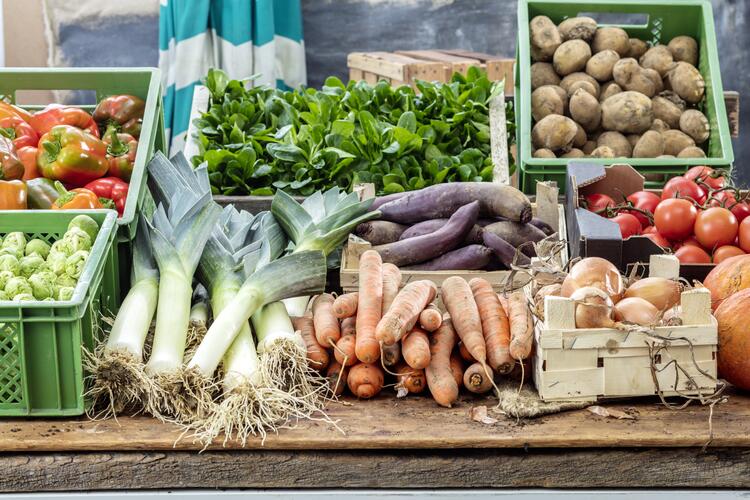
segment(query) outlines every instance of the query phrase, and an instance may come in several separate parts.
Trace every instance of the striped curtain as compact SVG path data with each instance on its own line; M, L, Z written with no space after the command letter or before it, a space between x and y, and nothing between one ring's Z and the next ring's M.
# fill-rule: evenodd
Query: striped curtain
M302 18L300 0L160 0L159 42L160 46L159 61L163 81L165 126L171 141L170 152L182 151L186 137L194 87L204 78L211 67L222 68L232 79L242 79L258 74L255 84L265 84L285 88L295 88L306 83L306 74L304 44L302 37Z

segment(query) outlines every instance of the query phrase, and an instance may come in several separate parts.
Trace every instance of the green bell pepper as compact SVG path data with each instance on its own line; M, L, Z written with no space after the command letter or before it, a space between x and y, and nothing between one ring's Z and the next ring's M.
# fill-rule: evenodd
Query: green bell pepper
M40 177L26 181L27 189L27 204L30 209L51 209L52 205L58 198L60 194L55 187L54 181L43 177Z

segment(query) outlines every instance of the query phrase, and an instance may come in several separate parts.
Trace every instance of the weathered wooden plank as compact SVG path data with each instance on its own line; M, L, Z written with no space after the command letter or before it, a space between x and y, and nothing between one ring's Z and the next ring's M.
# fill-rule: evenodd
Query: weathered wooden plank
M740 96L738 91L724 91L724 98L731 136L736 139L739 135L740 115Z
M521 451L454 450L449 453L442 452L389 451L361 453L344 451L318 452L249 451L197 453L193 452L97 453L0 456L0 492L76 491L130 489L255 488L516 488L543 487L568 488L627 488L638 487L661 488L688 487L711 488L750 488L750 449L716 449L701 453L699 449L684 448L667 451L659 449Z

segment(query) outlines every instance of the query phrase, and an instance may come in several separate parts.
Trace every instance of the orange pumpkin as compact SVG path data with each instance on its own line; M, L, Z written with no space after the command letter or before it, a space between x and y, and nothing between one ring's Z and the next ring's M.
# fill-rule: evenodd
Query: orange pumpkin
M750 329L744 316L750 307L750 287L734 294L725 299L714 313L718 322L718 367L719 375L740 389L750 390Z

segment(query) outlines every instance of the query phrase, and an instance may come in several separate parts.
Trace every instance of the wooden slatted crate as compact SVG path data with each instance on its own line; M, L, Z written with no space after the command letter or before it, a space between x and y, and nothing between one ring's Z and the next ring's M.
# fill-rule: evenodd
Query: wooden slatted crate
M549 296L545 298L545 321L537 325L535 334L534 381L543 401L568 400L595 401L604 399L643 396L711 395L716 389L717 365L716 357L718 340L717 323L711 312L711 299L709 291L703 287L681 293L682 325L655 327L652 335L639 331L626 331L605 328L593 329L575 329L575 302L568 298ZM679 261L672 255L652 255L650 262L650 275L672 278L679 277ZM694 381L689 379L680 369L684 369Z
M394 86L406 84L413 86L417 80L437 81L444 82L449 81L454 72L465 74L469 67L477 66L486 71L490 80L497 81L505 79L505 95L513 95L514 89L513 71L515 60L496 56L457 49L446 50L409 50L392 52L355 52L348 55L349 76L351 80L364 80L372 84L380 80L386 80Z

